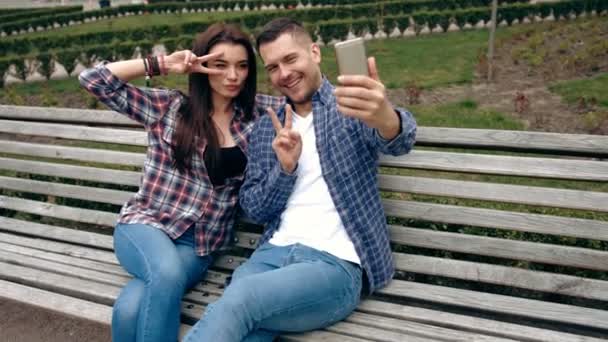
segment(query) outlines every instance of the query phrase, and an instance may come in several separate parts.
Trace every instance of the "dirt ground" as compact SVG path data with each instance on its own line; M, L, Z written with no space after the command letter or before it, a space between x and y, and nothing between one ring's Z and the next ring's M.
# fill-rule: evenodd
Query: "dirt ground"
M54 313L10 300L0 299L0 341L7 342L106 342L111 340L109 326L104 326L99 324Z

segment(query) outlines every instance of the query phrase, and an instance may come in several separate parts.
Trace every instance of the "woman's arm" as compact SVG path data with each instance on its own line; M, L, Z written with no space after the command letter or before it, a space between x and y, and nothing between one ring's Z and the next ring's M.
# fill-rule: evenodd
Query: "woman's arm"
M143 58L130 60L109 63L105 62L96 67L85 70L79 75L79 81L84 88L113 110L123 114L147 127L158 121L167 110L177 93L171 90L163 89L140 88L127 83L134 79L145 76L145 66ZM183 50L164 57L164 64L159 60L159 64L166 73L183 74L194 72L217 73L222 71L206 68L201 64L220 55L212 54L199 57L187 50Z

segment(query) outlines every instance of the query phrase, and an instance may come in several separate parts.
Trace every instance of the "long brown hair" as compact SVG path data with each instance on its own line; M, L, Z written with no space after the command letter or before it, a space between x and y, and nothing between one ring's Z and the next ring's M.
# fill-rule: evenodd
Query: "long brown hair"
M212 92L207 73L190 73L189 78L189 93L180 110L180 115L178 116L174 139L176 143L172 145L173 153L173 166L183 173L191 168L192 157L196 148L195 138L198 137L206 140L207 148L205 161L207 168L213 167L218 161L220 148L217 131L211 117L213 111ZM241 45L246 49L248 62L248 74L243 88L235 99L236 104L240 107L244 115L244 122L253 119L253 114L256 90L256 60L252 45L247 35L234 25L218 23L212 25L203 32L197 35L193 44L192 52L198 56L202 56L208 54L212 47L219 43L226 42Z

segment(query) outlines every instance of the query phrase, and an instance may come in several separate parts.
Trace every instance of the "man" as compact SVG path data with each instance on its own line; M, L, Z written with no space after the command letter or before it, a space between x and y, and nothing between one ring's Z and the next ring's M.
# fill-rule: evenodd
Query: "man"
M368 61L370 76L339 76L339 88L334 88L320 71L321 54L319 48L298 22L281 17L267 24L257 39L258 48L273 86L288 98L288 104L275 114L270 108L268 116L262 118L252 133L245 182L240 191L241 205L250 218L267 225L259 245L249 260L235 270L232 281L221 298L209 306L204 316L186 337L186 341L270 341L281 332L300 332L324 327L346 318L358 305L363 287L366 294L384 286L391 280L394 270L387 227L377 185L378 152L396 155L408 153L415 141L416 124L410 112L393 109L379 80L374 59Z

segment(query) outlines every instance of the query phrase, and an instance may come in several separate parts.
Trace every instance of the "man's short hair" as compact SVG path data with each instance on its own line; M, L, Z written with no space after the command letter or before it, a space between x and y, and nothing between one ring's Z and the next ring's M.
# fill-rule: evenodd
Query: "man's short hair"
M289 33L300 38L305 38L311 42L313 41L310 35L302 25L301 23L293 19L285 17L281 17L273 20L266 24L262 29L262 32L258 36L256 40L256 44L258 51L261 45L275 41L280 36L285 33Z

